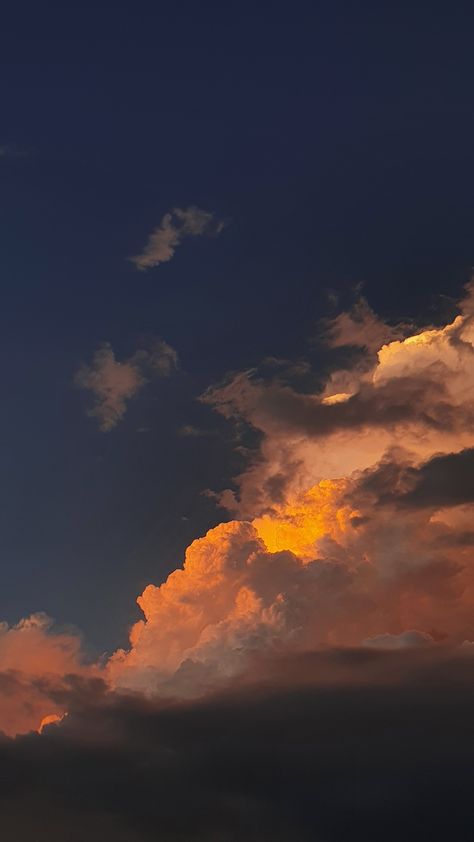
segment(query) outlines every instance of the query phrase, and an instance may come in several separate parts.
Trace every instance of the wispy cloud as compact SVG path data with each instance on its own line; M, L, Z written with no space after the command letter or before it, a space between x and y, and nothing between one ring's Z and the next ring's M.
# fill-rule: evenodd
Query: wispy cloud
M107 432L114 428L124 416L128 402L152 376L167 377L175 370L178 364L177 352L163 340L154 340L152 344L147 348L137 350L131 357L122 361L117 360L112 346L105 342L95 353L91 364L81 366L75 377L75 384L80 388L88 390L93 393L95 404L89 412L90 416L97 418L101 430Z
M185 238L193 236L216 236L223 230L225 223L217 218L214 213L206 211L195 206L191 206L185 209L175 208L165 214L160 223L151 234L142 252L130 259L138 269L143 271L159 265L172 259L177 248Z

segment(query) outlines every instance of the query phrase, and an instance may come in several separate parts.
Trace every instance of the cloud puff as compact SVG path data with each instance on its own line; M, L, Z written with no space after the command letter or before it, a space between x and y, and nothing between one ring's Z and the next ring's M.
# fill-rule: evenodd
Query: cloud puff
M178 362L177 353L163 340L156 340L151 343L149 348L137 350L129 359L118 361L110 344L105 342L96 352L90 366L84 364L75 375L75 383L78 387L90 391L94 395L95 405L89 412L90 416L97 418L102 431L107 432L114 428L125 414L128 401L140 390L151 376L167 377L176 369Z
M175 208L164 215L158 227L152 232L142 253L130 259L139 270L146 270L169 261L174 256L176 249L185 238L193 236L216 236L224 229L224 222L218 220L214 213L203 210L195 206L191 206L185 209Z
M86 675L95 669L85 665L81 652L81 641L78 635L56 631L50 618L43 614L35 614L10 627L5 623L0 624L0 731L10 735L38 728L43 718L49 715L61 716L65 711L64 707L51 699L49 690L52 685L62 684L64 677L69 674Z

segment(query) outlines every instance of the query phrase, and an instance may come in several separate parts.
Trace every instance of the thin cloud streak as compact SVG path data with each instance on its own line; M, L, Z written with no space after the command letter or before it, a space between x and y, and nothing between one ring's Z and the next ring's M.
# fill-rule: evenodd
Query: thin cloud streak
M176 207L164 215L160 223L151 234L145 247L141 253L131 258L131 262L135 264L136 268L143 271L155 267L172 259L177 248L185 238L200 236L216 236L223 230L225 223L217 218L214 213L206 211L195 206L191 206L184 209Z

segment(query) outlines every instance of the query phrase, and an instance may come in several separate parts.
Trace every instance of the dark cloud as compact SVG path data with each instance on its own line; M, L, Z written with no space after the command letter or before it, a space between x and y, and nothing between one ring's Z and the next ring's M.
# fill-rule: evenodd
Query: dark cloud
M434 371L432 377L397 377L381 385L364 383L357 392L343 401L335 403L316 402L313 395L297 392L290 387L277 382L267 385L259 381L253 381L245 375L240 375L226 385L207 391L202 400L214 406L227 417L234 415L257 416L260 420L259 424L269 425L275 430L286 430L289 434L297 432L310 437L326 436L342 430L356 430L366 426L387 428L405 422L415 422L432 429L451 430L472 421L472 417L450 403L443 384L436 380Z
M0 740L0 808L4 834L18 842L79 842L109 839L118 842L239 840L300 842L394 842L424 839L462 842L471 838L473 814L471 786L474 755L472 727L473 684L470 648L453 657L433 647L426 652L335 651L258 664L260 681L246 679L222 694L193 703L152 703L140 696L120 696L107 692L99 682L69 683L71 713L60 726L51 726L42 734Z
M383 461L373 470L367 471L358 489L368 491L377 496L381 503L396 503L401 506L417 508L438 508L455 506L474 502L474 448L468 448L459 452L436 456L418 467L415 467L387 459ZM464 544L472 543L471 533L465 532L459 537Z
M435 457L418 469L412 472L414 483L413 488L403 496L403 503L406 505L434 507L450 506L474 502L474 449L470 448L456 453Z

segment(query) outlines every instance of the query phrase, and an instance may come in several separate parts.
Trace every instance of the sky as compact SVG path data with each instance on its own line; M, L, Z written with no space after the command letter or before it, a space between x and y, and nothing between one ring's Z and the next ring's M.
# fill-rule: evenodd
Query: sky
M465 730L472 684L473 606L474 329L472 11L468 3L292 3L98 3L18 3L3 12L0 36L1 377L4 389L0 444L0 753L14 774L6 819L19 840L32 837L27 815L36 814L38 839L64 841L63 821L82 837L147 842L158 830L173 839L371 840L399 838L408 820L414 840L420 827L461 840L467 826ZM451 739L432 748L445 713L462 709ZM276 765L259 737L267 712ZM142 765L170 779L154 794ZM96 761L107 783L83 786ZM312 710L326 720L337 744L328 745ZM235 734L222 746L216 729L235 723ZM193 792L178 823L177 792ZM311 810L310 777L318 781L318 811ZM111 770L117 755L128 765L123 779ZM70 784L57 786L66 760L71 770ZM396 746L409 733L415 757ZM359 769L359 740L365 740L367 765ZM437 703L412 676L437 689ZM44 783L37 785L45 752L49 758ZM130 794L130 809L122 814L122 788ZM342 744L348 745L347 768L340 769ZM387 739L382 778L379 744Z
M19 4L5 13L1 37L2 154L0 159L3 303L2 311L3 367L7 411L3 413L2 580L0 615L11 622L37 609L81 628L96 650L112 647L133 615L129 594L179 565L187 543L223 517L201 491L226 487L236 468L229 434L195 399L229 371L255 366L264 356L295 357L306 352L320 318L331 314L329 289L345 300L359 284L375 310L390 318L435 318L440 296L458 296L470 273L472 259L472 110L469 26L461 9L413 4L385 10L377 4L298 4L290 13L287 6L184 4L172 9L159 4L46 4ZM150 333L168 342L181 357L180 375L143 391L120 426L104 436L86 414L86 400L73 386L75 372L107 341L119 357L128 357ZM218 238L190 238L169 262L142 274L130 260L170 208L199 206L227 223ZM175 431L188 424L216 431L215 437L183 440ZM101 608L105 591L109 593L106 619Z

